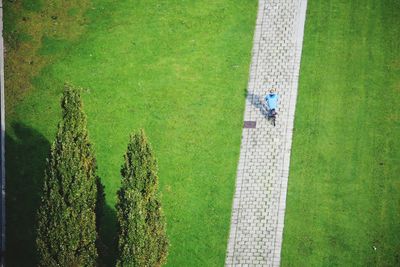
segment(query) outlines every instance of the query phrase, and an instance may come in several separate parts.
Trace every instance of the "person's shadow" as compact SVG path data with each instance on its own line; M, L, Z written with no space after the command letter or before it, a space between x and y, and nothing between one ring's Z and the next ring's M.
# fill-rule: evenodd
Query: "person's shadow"
M6 261L8 266L37 266L35 239L36 221L36 214L40 201L43 183L45 163L47 155L50 150L50 144L46 138L37 131L21 123L13 123L6 133L5 139L6 157ZM8 135L11 129L14 134L12 136Z
M255 94L251 93L247 93L246 97L247 101L248 101L256 108L257 108L264 117L267 117L267 111L263 102L263 97L261 97Z

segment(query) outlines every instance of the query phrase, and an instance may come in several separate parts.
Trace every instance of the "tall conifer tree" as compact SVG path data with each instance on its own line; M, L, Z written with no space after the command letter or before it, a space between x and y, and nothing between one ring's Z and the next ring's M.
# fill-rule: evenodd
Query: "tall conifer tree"
M81 98L78 90L66 84L61 103L62 111L62 119L58 126L56 138L51 148L45 171L43 194L40 207L38 213L37 246L40 266L92 266L96 265L97 254L95 242L97 238L95 213L96 203L96 162L88 136L86 116L83 111Z
M122 181L121 188L118 193L117 215L119 226L119 234L117 266L148 266L150 267L163 265L166 261L168 246L168 241L165 229L165 222L158 194L158 187L157 164L150 146L146 138L143 129L138 133L132 134L124 157L125 161L121 169Z

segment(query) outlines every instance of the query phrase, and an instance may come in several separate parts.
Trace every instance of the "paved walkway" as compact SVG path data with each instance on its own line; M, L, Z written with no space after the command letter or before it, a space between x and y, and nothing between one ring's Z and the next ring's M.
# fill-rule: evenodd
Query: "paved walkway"
M259 8L255 33L252 60L244 120L254 122L244 124L251 127L256 123L255 128L243 128L241 150L236 183L236 191L234 196L230 234L226 262L226 266L279 266L281 250L283 229L292 135L303 34L307 0L259 0ZM260 109L260 100L268 92L271 87L275 87L280 97L276 127L272 126L264 117Z

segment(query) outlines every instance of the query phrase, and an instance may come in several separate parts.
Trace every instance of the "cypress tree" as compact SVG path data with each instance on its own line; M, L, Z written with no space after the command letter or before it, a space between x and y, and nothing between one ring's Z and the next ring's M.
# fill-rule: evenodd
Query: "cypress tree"
M158 187L157 164L150 146L142 129L139 133L135 133L131 135L126 154L124 156L125 161L121 169L122 181L121 188L118 193L117 215L119 230L118 255L117 266L161 266L166 262L168 246L168 241L165 229L165 222L158 194Z
M45 171L43 194L38 214L38 227L36 240L40 266L92 266L96 265L97 253L95 243L97 235L95 213L97 193L96 176L96 162L88 136L86 116L83 111L81 98L78 90L66 84L61 103L62 109L62 119L58 126L56 138L52 145Z

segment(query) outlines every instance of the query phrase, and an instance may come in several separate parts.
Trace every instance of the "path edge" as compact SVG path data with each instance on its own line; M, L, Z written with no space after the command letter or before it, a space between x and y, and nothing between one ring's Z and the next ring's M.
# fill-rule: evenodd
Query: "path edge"
M233 255L235 243L237 222L238 218L238 213L240 205L240 197L242 180L243 178L244 160L246 156L246 151L242 150L242 145L243 141L247 135L249 130L243 127L242 129L240 150L238 162L237 170L235 178L234 193L232 201L228 242L225 259L225 266L233 266ZM249 91L253 90L255 83L257 65L259 50L259 44L261 36L261 28L263 20L264 0L258 0L257 14L252 43L251 60L249 70L249 78L247 84L245 102L245 107L243 113L243 120L247 119L246 118L246 112L248 108L249 103L247 95Z
M297 22L297 32L295 36L295 48L296 54L294 58L295 66L291 89L292 89L291 94L289 112L289 117L290 123L287 127L287 130L285 144L285 150L286 152L284 156L281 180L281 193L279 202L277 226L277 235L275 241L274 247L273 266L280 267L282 248L283 240L284 220L286 208L286 201L288 186L288 182L290 166L290 162L292 142L294 123L295 109L297 100L299 80L304 34L306 17L307 7L307 0L299 0L299 14Z

